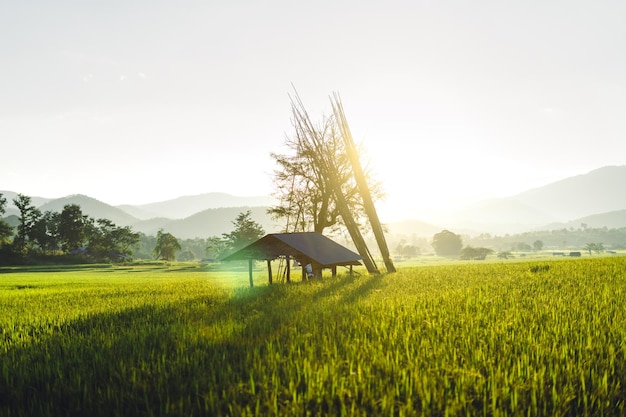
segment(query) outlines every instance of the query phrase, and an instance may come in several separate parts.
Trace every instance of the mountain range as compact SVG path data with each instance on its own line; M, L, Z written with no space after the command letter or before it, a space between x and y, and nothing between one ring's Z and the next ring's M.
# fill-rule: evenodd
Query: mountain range
M482 233L501 234L512 234L535 230L552 230L579 226L617 228L626 227L626 194L623 187L626 182L626 166L606 166L581 175L571 177L509 197L482 201L477 204L452 210L434 224L415 219L387 224L390 234L412 234L429 237L443 229L473 235ZM66 204L79 204L83 213L95 219L106 218L119 226L130 226L136 231L153 236L160 228L182 239L193 238L208 238L232 231L232 223L239 214L248 210L252 211L252 219L260 224L267 233L281 231L281 226L267 214L267 208L276 203L271 197L263 196L242 197L221 193L207 193L142 205L125 205L113 206L84 195L74 195L53 199L38 197L31 197L33 204L42 211L61 211ZM12 191L0 191L7 200L7 216L19 214L12 201L18 194Z

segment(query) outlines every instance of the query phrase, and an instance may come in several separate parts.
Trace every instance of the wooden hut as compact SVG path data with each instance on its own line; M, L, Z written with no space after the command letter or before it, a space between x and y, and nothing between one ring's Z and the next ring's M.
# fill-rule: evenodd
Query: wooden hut
M306 266L310 265L314 275L321 276L322 269L330 268L334 277L338 266L348 266L352 272L352 267L361 264L362 257L358 254L317 232L303 232L299 233L287 233L269 234L221 260L225 261L248 260L250 285L253 286L252 272L253 260L263 260L267 261L269 282L272 283L272 274L271 261L281 258L285 259L286 271L286 279L289 283L291 277L291 261L296 261L302 269L302 277L306 279Z

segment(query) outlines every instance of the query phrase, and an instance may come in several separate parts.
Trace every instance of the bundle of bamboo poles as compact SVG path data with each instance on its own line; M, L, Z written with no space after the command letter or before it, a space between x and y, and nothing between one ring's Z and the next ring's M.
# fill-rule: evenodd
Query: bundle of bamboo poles
M345 196L342 189L342 181L339 177L339 171L332 154L328 155L324 145L323 133L316 129L309 116L297 92L292 99L292 108L296 130L305 133L311 147L320 157L316 159L320 173L326 179L325 183L331 188L335 198L335 203L347 230L369 273L379 274L380 272L373 258ZM357 185L364 209L370 223L386 267L387 272L395 272L396 270L390 257L383 230L374 205L372 197L347 121L339 95L335 93L330 98L336 125L343 139L344 146L352 169L352 175ZM292 227L296 228L299 220L295 219L296 223Z
M346 151L351 162L353 174L356 181L366 214L367 215L386 268L387 272L397 272L390 256L383 229L379 219L361 163L349 127L338 92L333 94L331 98L331 103L336 121L340 129L344 142Z

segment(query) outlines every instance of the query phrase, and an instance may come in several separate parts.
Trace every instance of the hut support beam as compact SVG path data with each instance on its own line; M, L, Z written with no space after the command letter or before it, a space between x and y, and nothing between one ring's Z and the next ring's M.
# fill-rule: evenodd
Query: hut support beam
M267 261L268 275L268 279L270 286L273 282L272 275L272 271L271 260L268 259Z
M254 260L252 259L248 259L248 263L249 279L250 287L253 287L253 265Z

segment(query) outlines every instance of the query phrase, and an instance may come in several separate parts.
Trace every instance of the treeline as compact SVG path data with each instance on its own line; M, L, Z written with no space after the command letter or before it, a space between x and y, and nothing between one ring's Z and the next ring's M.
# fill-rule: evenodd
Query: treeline
M459 234L455 236L450 252L456 256L460 254L463 248L467 249L468 254L463 255L470 258L481 257L482 253L468 253L475 249L490 250L495 253L518 252L528 252L545 250L564 251L587 251L592 247L596 253L600 247L604 251L626 249L626 227L620 228L590 228L582 223L580 228L564 228L560 229L528 232L517 234L493 235L486 233L476 236L472 236ZM426 254L442 252L442 248L438 243L439 232L431 238L421 236L396 234L390 238L393 255L408 258ZM448 244L444 244L443 248L447 248ZM447 242L447 238L442 241Z
M66 205L61 212L42 211L33 205L31 197L19 194L13 201L19 212L17 224L14 228L0 217L0 264L11 264L38 263L49 261L61 262L122 262L132 258L134 250L140 241L140 234L134 232L129 226L119 227L107 219L94 219L82 213L80 206L73 204ZM7 201L0 193L0 215L4 215Z
M13 226L1 217L5 214L7 201L0 192L0 264L7 265L24 264L106 262L118 263L141 259L158 259L184 261L213 261L258 239L264 234L263 228L251 218L251 210L240 214L233 222L234 230L219 237L187 239L181 240L170 234L160 230L156 237L136 232L129 226L119 227L107 219L94 219L82 213L80 206L76 204L66 204L61 212L41 211L33 205L30 197L20 194L12 201L20 212Z
M583 224L578 228L565 228L547 231L534 231L511 235L495 236L484 234L470 238L465 236L464 240L468 245L488 247L498 251L529 251L535 248L535 242L541 242L543 250L582 250L591 243L597 244L601 243L606 250L619 250L626 249L626 227L614 229L602 228L590 228Z

